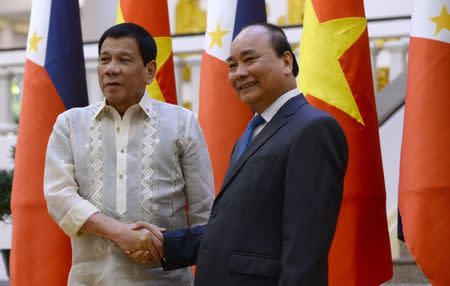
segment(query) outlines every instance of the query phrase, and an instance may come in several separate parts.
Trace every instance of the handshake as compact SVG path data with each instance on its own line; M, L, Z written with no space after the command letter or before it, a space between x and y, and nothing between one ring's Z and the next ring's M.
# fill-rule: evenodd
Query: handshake
M142 222L140 222L130 225L122 224L113 240L114 240L121 249L132 259L139 264L146 264L159 262L164 258L163 241L163 236L162 231L166 230L154 225Z

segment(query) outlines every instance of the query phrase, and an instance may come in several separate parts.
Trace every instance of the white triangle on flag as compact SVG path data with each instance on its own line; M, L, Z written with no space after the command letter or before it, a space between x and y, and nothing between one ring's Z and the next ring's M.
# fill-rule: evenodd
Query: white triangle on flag
M27 40L26 58L32 61L41 66L45 65L45 59L49 27L51 7L52 0L32 0L32 6L30 19L29 30ZM71 35L66 35L69 37ZM32 44L34 41L34 45Z
M448 43L450 43L450 31L447 29L441 29L440 32L436 33L436 23L431 19L434 17L440 16L442 9L446 9L447 14L450 8L450 0L415 0L413 8L412 18L411 25L411 36L436 40Z
M237 0L208 0L207 26L205 35L204 46L204 50L209 54L223 61L224 61L229 57L235 21L236 10L237 6ZM218 24L221 31L228 31L221 39L221 46L214 44L211 46L212 39L209 33L217 30Z

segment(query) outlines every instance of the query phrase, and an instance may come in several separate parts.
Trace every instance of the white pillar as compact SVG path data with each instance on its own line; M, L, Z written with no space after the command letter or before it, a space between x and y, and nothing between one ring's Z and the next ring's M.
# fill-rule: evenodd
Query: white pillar
M83 39L84 42L91 41L98 41L101 36L105 30L115 24L117 12L117 0L89 0L83 1L80 11Z
M391 81L401 74L401 73L407 69L407 61L408 43L408 39L404 38L398 41L386 42L383 48L389 51L391 62L389 76L389 81Z
M97 61L87 61L85 64L87 89L89 101L90 104L96 102L103 100L103 95L99 86L97 72Z
M376 60L379 52L380 50L381 49L377 48L373 41L371 42L370 43L370 52L371 68L373 83L373 88L375 97L376 96L378 92L378 87L377 67L376 63L378 62Z
M201 60L201 56L200 54L196 54L191 56L190 56L185 59L191 68L191 82L192 106L192 110L194 114L198 115L199 105L199 94L200 74Z
M11 102L10 87L10 83L12 76L11 72L6 69L0 69L0 124L8 124L12 123L11 114Z
M173 60L174 58L174 74L175 78L176 90L177 101L178 105L182 105L185 100L186 93L185 95L183 92L183 86L182 69L185 62L183 59L175 55L174 54Z
M14 38L14 34L13 32L11 23L6 19L5 18L2 22L3 29L0 29L0 48L9 48L15 43Z

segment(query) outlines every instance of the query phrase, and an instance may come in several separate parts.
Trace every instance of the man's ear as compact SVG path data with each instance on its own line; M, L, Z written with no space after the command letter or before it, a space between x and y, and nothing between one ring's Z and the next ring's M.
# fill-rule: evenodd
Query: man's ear
M157 61L153 60L148 63L147 64L145 67L148 73L147 76L147 84L149 84L154 80L156 73L157 67L156 62Z
M285 75L289 75L292 74L293 64L293 55L291 52L287 51L285 51L282 56L285 67L284 72Z

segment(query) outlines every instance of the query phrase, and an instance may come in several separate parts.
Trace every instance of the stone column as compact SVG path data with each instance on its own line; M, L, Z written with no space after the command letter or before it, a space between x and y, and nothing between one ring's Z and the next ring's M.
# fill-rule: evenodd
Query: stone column
M369 43L370 47L370 52L371 68L373 83L373 88L375 97L376 96L378 92L377 89L378 85L377 70L377 64L376 66L377 61L376 61L378 54L380 51L380 49L372 42Z
M14 40L14 34L13 32L11 23L5 18L4 17L1 21L0 38L0 48L10 48L12 44L13 46Z
M86 79L87 87L89 102L90 104L96 102L103 100L103 96L99 86L97 72L97 61L87 60L85 64L86 74Z
M401 73L407 69L407 62L408 42L408 38L403 38L399 41L385 42L384 48L390 53L391 63L389 75L389 81L391 81L401 74Z
M174 72L176 88L177 101L178 105L183 105L183 103L185 99L186 94L183 94L183 83L182 70L183 66L185 63L184 59L181 58L175 55L173 56L174 64Z
M201 57L200 53L195 55L189 56L186 60L190 66L191 68L191 74L192 106L192 110L196 116L198 115L199 105L199 95L200 73L201 61Z
M11 111L11 103L10 86L10 82L12 78L12 75L10 71L6 69L0 69L0 126L5 126L12 124Z

